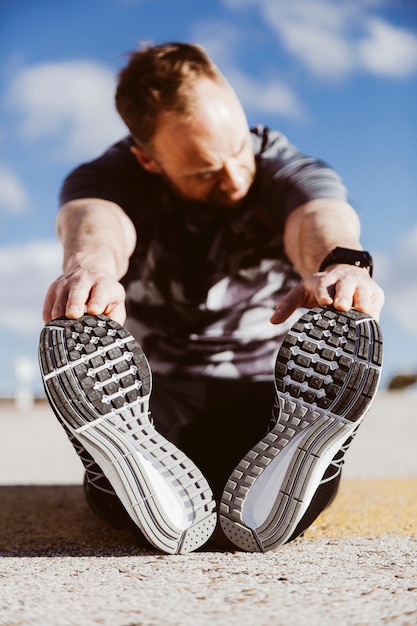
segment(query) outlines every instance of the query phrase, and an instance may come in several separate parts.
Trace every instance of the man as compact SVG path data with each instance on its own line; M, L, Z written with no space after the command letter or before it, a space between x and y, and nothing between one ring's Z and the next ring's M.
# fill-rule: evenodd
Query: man
M336 494L344 453L376 390L381 362L380 337L377 321L383 301L382 291L372 279L372 260L359 244L359 222L338 175L321 161L304 156L281 135L262 126L250 131L242 108L232 88L199 46L171 43L134 52L119 78L115 103L131 134L99 158L74 170L64 183L57 228L64 247L64 273L49 288L45 301L40 354L45 386L50 402L86 467L86 494L91 506L117 526L127 518L154 546L166 552L187 552L208 541L216 520L212 490L220 501L220 521L227 536L242 549L262 552L299 536ZM149 366L137 342L141 344L153 372L152 397ZM298 322L300 307L311 309ZM275 365L276 399L272 383ZM153 422L148 417L149 396Z

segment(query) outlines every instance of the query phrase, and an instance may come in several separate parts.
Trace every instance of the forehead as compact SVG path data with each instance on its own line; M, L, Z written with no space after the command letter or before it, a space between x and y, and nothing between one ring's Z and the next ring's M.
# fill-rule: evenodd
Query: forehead
M206 79L199 79L193 88L193 106L191 112L186 115L173 112L164 112L160 114L152 144L159 159L174 158L180 163L193 161L196 166L214 165L217 161L228 158L238 150L249 131L245 115L239 101L233 91L227 84L215 83Z

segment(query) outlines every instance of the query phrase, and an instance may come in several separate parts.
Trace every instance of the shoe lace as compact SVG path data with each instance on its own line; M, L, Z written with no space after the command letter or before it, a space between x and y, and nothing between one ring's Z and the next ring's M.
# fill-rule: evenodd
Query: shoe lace
M357 427L349 437L344 443L334 457L327 468L325 473L320 483L320 484L324 484L333 480L341 473L342 467L345 461L345 455L357 431Z
M70 441L82 462L84 466L88 483L92 484L97 489L101 491L112 495L116 495L114 490L111 485L111 484L99 466L81 443L64 424L62 424ZM149 411L148 415L150 423L153 425L154 422Z
M267 433L271 432L271 431L275 426L278 421L280 413L280 407L278 403L279 402L275 402L273 408L272 406L271 416L267 426Z
M115 495L110 483L99 466L76 437L64 426L64 428L70 441L75 449L83 464L86 472L87 481L99 490L110 494Z

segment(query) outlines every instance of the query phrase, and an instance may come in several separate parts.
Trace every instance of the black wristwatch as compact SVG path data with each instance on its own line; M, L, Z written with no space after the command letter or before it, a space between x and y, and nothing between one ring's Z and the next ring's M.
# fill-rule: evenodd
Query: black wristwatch
M354 265L358 267L366 268L371 276L373 275L373 260L369 252L340 247L336 247L327 255L321 264L319 270L321 273L327 267L334 264L345 264Z

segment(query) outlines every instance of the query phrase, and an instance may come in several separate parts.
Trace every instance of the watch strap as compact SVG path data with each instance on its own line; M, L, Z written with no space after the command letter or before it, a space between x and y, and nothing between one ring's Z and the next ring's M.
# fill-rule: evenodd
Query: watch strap
M365 251L351 249L340 247L335 247L325 258L321 264L319 270L321 272L325 270L328 266L336 264L348 264L367 269L371 277L373 273L373 259L369 252Z

